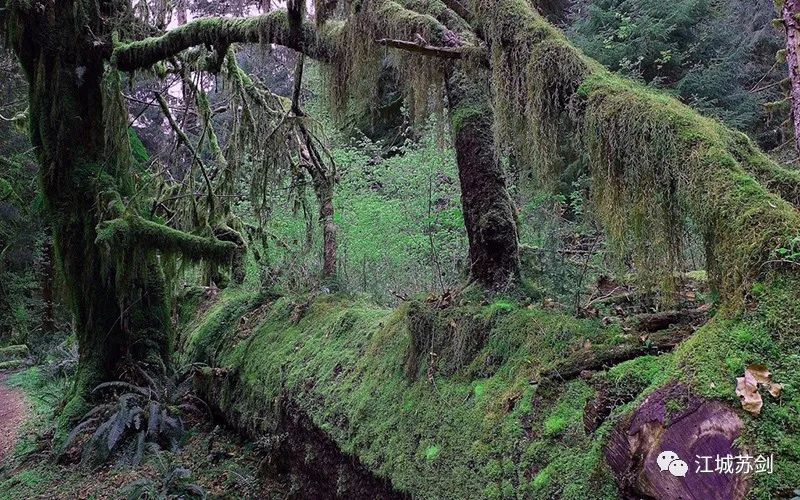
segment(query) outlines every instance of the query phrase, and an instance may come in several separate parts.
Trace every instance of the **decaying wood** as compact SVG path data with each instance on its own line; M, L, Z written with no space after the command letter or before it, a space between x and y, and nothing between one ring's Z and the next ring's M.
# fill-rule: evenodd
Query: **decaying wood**
M591 347L574 353L541 374L539 380L567 380L582 376L582 373L605 369L640 356L658 354L670 351L693 334L697 327L706 321L709 307L703 306L699 308L638 315L633 317L633 322L638 325L632 343L609 347Z

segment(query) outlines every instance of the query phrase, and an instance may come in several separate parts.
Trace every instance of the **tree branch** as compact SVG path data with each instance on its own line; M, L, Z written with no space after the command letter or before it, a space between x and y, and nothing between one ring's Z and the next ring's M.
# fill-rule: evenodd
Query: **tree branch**
M147 68L159 62L175 56L184 50L201 45L222 49L234 43L257 43L282 45L304 53L317 60L329 60L333 54L333 43L329 36L331 32L317 30L313 24L307 21L303 21L298 33L292 33L289 27L287 11L274 11L264 15L241 18L205 18L196 20L171 30L160 36L118 45L113 52L117 68L123 71L130 71Z
M96 243L104 245L111 251L128 250L136 248L153 250L157 250L165 253L175 253L192 260L206 260L224 263L229 260L237 248L235 243L227 241L221 241L215 238L206 238L183 232L155 222L149 221L137 216L127 216L102 222L97 227Z
M464 4L459 0L442 0L442 3L457 14L460 17L469 24L472 22L472 15Z
M207 187L208 193L209 208L210 218L213 220L215 209L214 191L204 162L196 149L192 144L186 134L181 128L172 114L164 97L156 91L155 96L159 104L171 127L176 134L180 143L183 143L190 151L195 161L199 166Z
M384 38L375 41L380 45L386 46L424 55L443 59L456 60L464 59L466 57L464 48L460 47L456 48L446 47L441 47L429 45L423 45L419 43L401 40Z

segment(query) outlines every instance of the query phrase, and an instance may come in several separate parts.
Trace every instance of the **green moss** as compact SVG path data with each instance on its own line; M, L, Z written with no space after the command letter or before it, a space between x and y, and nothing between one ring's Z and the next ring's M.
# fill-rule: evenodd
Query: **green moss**
M426 460L431 461L435 460L439 456L441 449L438 445L431 445L426 448L425 452L425 456Z
M544 423L544 429L545 435L549 437L553 437L559 435L566 429L567 425L567 421L565 417L560 415L554 415L546 419Z
M124 255L138 248L157 250L170 255L179 255L188 259L197 260L208 260L214 262L225 262L230 260L236 248L235 244L231 242L218 240L212 237L206 238L176 230L165 225L143 219L135 216L103 221L97 228L96 243L103 246L109 255Z
M27 345L13 345L0 348L0 362L4 361L15 360L19 358L26 358L29 354L29 350Z
M374 473L391 479L395 487L421 497L434 496L445 488L456 496L469 496L477 490L500 499L513 494L538 498L616 498L616 487L603 459L603 447L611 428L655 390L676 379L692 387L692 393L738 405L734 382L748 363L765 363L773 372L775 381L787 384L780 403L766 395L762 415L754 419L743 414L746 428L743 443L756 452L781 456L781 469L772 476L755 478L755 498L766 497L782 484L800 484L800 455L792 429L800 425L795 409L800 385L800 356L790 354L791 337L782 334L782 321L794 321L794 280L766 278L759 308L743 316L732 316L723 310L672 354L640 357L616 365L594 376L591 384L581 379L530 384L565 353L580 351L588 338L596 350L620 345L620 329L552 312L518 307L511 302L467 303L439 314L448 321L460 315L487 327L486 341L467 364L449 374L441 373L425 358L417 376L409 378L404 367L411 344L408 318L414 311L413 303L393 312L340 295L322 297L309 304L305 299L282 298L273 303L250 334L240 333L240 318L260 305L258 295L226 290L205 316L190 326L187 346L188 358L231 370L228 380L208 381L224 411L255 433L270 429L274 400L288 396L346 452L353 453ZM588 435L583 424L583 410L596 394L598 386L619 403L599 429ZM678 400L668 402L668 415L679 413L686 402Z
M2 498L27 498L31 495L38 493L45 494L38 487L52 480L53 472L43 468L35 470L25 470L1 482L0 483L0 492L10 495Z
M487 111L483 109L474 108L467 106L463 106L455 109L450 112L450 120L452 131L454 136L458 135L459 131L467 124L469 120L475 119L479 119L486 114Z
M691 221L714 254L707 256L710 282L728 306L741 307L747 290L769 260L772 251L787 242L800 231L800 217L792 205L800 201L800 175L776 164L747 138L700 114L665 94L613 75L571 45L560 32L544 20L529 4L519 0L482 0L475 2L476 17L491 50L492 86L499 141L535 168L545 179L558 180L565 156L584 159L593 181L593 194L598 215L617 255L632 255L644 286L673 289L676 266L680 262L682 237L687 221Z
M407 318L413 306L392 312L338 295L317 299L298 317L297 311L306 308L304 299L278 299L247 338L238 333L239 318L257 307L256 295L225 292L200 322L191 325L187 343L188 359L229 369L236 376L213 389L226 412L254 432L270 428L272 402L287 395L347 452L355 453L364 464L380 476L389 477L397 488L425 497L446 490L463 497L482 491L504 498L527 491L531 483L528 469L550 467L554 480L544 491L556 492L575 482L570 498L580 498L599 481L601 491L614 492L613 482L603 466L601 450L583 430L582 409L595 390L580 380L553 387L532 387L529 381L559 352L580 348L588 337L599 345L617 342L619 331L557 313L518 308L512 302L498 301L485 305L467 303L451 311L442 311L443 318L467 317L486 327L487 342L467 365L448 374L441 373L424 358L419 377L408 377L404 368L411 340ZM557 432L544 432L557 418ZM478 371L484 375L476 381L473 377Z
M539 472L535 477L532 482L532 486L535 491L541 490L545 488L549 485L551 479L549 471L546 469Z
M142 142L139 136L134 129L129 127L128 130L129 141L131 146L131 151L134 162L139 168L145 167L150 158L150 154Z

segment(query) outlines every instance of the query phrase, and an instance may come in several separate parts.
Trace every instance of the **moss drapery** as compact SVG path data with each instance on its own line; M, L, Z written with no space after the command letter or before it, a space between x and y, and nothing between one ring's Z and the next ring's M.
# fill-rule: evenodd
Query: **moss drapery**
M30 136L41 164L40 177L46 209L53 229L56 259L62 272L78 340L80 360L71 396L62 415L64 422L85 412L86 398L95 384L122 376L126 360L158 366L168 362L173 349L167 286L160 254L166 251L181 253L185 258L223 260L234 245L189 235L137 217L123 216L136 211L134 206L125 206L135 192L126 111L122 102L118 71L110 65L103 40L111 38L112 20L121 6L114 2L53 2L43 7L23 2L9 2L3 15L9 44L18 57L29 84Z

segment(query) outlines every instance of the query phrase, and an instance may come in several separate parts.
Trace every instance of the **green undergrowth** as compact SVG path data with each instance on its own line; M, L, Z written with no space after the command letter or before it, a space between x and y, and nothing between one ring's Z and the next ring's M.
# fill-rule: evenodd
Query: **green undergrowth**
M795 389L800 381L800 356L789 351L792 324L775 323L786 316L788 304L779 305L797 284L779 278L766 283L758 304L742 317L720 313L673 353L635 358L595 374L591 379L551 380L540 375L584 349L599 351L635 340L617 326L605 327L595 320L577 319L557 311L520 306L508 301L467 301L441 309L426 301L413 301L391 311L344 295L266 300L255 293L232 290L223 292L208 312L187 327L186 360L205 362L222 371L209 372L203 382L224 414L255 436L279 432L277 403L289 399L346 452L354 455L374 473L391 480L394 487L420 498L617 498L617 489L602 454L609 431L656 389L676 380L686 383L695 394L725 401L738 409L734 380L749 363L765 363L786 386L780 400L764 394L764 411L754 418L738 410L747 428L740 441L752 454L775 454L775 474L755 477L754 497L765 498L800 482L800 408ZM602 386L618 403L592 433L584 427L584 411ZM441 339L426 343L426 335L440 336L466 348L461 357ZM481 338L478 347L458 342L459 331Z
M163 451L158 454L148 453L143 463L137 466L120 466L110 463L94 469L56 462L49 449L49 435L55 424L54 411L66 390L65 380L51 378L38 366L9 376L5 383L11 388L23 391L30 408L27 418L20 431L15 449L0 466L0 500L25 500L33 498L125 498L135 483L139 483L161 489L175 472L184 468L189 477L177 482L167 491L177 499L176 487L182 484L198 485L209 498L230 498L233 491L242 498L286 498L288 486L258 472L262 457L257 447L208 422L192 420L177 452ZM182 493L181 498L201 498Z

